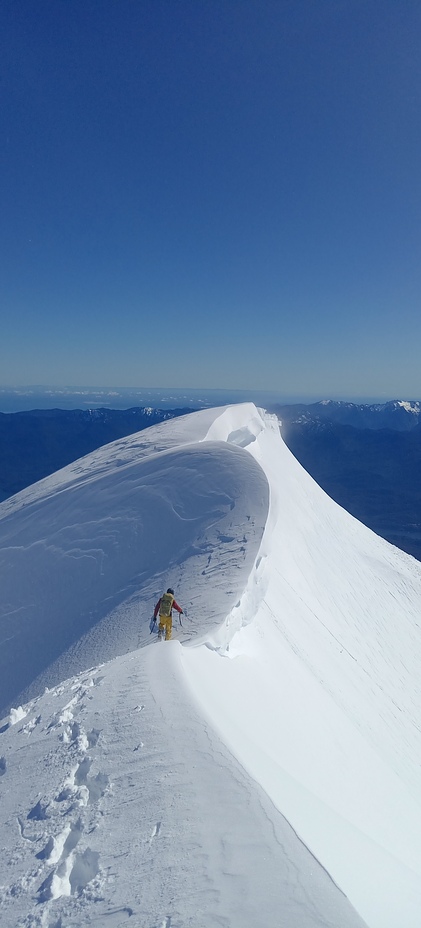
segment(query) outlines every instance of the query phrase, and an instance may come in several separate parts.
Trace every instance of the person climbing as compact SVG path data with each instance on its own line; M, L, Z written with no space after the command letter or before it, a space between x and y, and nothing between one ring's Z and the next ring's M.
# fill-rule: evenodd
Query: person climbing
M172 588L168 588L166 592L161 596L156 605L154 611L154 621L159 616L158 639L161 641L165 634L165 640L171 639L172 635L172 608L176 609L180 615L183 614L183 609L176 603L174 596L174 591Z

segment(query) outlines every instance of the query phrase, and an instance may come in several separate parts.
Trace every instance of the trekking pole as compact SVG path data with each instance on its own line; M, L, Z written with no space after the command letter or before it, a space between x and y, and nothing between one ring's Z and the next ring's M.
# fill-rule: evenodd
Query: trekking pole
M182 610L182 613L179 613L179 623L183 628L183 624L181 620L181 616L182 614L188 617L186 611L187 610Z

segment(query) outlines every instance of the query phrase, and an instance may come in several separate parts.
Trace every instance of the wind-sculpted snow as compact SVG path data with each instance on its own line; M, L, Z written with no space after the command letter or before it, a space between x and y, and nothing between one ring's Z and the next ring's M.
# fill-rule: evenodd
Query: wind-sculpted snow
M49 481L42 481L40 496L25 502L0 521L0 565L2 580L2 650L0 656L0 703L4 712L26 689L26 697L95 661L102 661L149 642L149 622L157 597L169 583L175 587L188 616L185 627L197 631L218 626L242 591L259 547L268 509L268 485L263 472L250 455L234 445L212 442L196 443L139 457L138 440L125 440L126 458L110 459L108 466L98 466L95 455L81 461L79 476L70 480L64 471L54 479L54 492L49 492Z
M209 647L183 653L183 662L194 693L221 736L274 801L372 928L418 928L421 909L421 641L421 564L372 533L335 504L299 466L268 419L266 430L250 449L263 464L271 490L270 512L258 559L241 599L209 642Z
M0 508L3 607L1 673L4 700L14 706L0 728L0 789L4 845L0 853L0 922L8 928L82 928L94 923L118 928L128 920L137 928L254 928L268 925L313 928L418 928L421 908L421 689L421 565L374 535L331 501L302 469L281 440L277 420L249 404L195 414L114 443L18 495ZM149 633L149 619L155 599L169 583L188 612L174 642L159 645ZM30 701L23 705L13 697L26 686ZM46 682L54 688L40 696Z

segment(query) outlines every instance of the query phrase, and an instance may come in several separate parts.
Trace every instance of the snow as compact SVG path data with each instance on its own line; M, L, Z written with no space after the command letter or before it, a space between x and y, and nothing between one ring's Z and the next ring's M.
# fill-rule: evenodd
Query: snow
M420 403L418 402L412 403L408 401L397 401L397 405L405 409L406 411L415 415L419 415L420 411Z
M240 593L257 553L268 510L268 482L253 458L232 444L194 441L185 446L174 445L179 439L180 419L166 430L159 426L120 441L59 472L0 507L0 567L3 580L4 618L2 622L3 649L0 658L0 707L8 708L7 701L30 697L45 685L52 686L91 663L107 660L149 640L149 629L146 625L162 587L170 585L182 589L184 604L191 615L200 617L200 627L219 625ZM198 421L198 437L205 433L208 417L203 412ZM183 426L188 438L193 425L187 418ZM209 579L212 583L212 598L208 604Z
M10 727L22 720L27 715L27 710L20 706L19 707L11 709L9 721Z
M420 672L421 564L373 534L330 500L295 460L281 439L277 420L250 404L204 411L164 423L101 449L0 505L0 562L2 567L0 701L5 717L0 726L0 795L2 846L0 850L0 922L7 928L82 928L92 924L154 928L287 926L291 928L418 928L421 907ZM171 642L158 643L148 630L154 602L169 584L186 613Z

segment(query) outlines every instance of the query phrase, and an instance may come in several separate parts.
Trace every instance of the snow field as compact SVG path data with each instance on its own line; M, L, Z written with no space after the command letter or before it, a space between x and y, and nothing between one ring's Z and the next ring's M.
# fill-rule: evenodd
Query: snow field
M252 571L236 620L235 609L222 629L209 640L209 648L183 652L183 661L192 689L218 733L265 790L370 925L376 928L417 928L421 906L421 795L420 768L421 734L419 729L421 652L420 639L421 564L386 543L334 504L300 467L268 421L268 427L248 449L263 463L270 487L270 512L258 559L260 571Z
M0 506L0 553L5 581L0 607L3 648L0 657L1 703L12 712L0 727L0 787L4 842L0 855L0 919L6 928L78 928L97 923L117 928L130 919L131 928L254 928L258 925L284 924L291 928L418 928L421 909L420 650L421 565L380 539L333 503L301 468L282 442L276 420L249 404L203 412L169 422L101 449ZM187 611L180 640L158 645L148 633L153 604L167 585L174 586L178 601Z
M30 702L25 719L1 732L1 743L9 758L1 802L4 844L0 851L0 922L9 928L85 927L94 924L124 926L128 920L136 928L218 926L232 925L253 928L257 924L285 923L294 928L362 928L362 921L263 792L241 767L197 711L184 682L180 643L176 641L124 655L71 679Z

